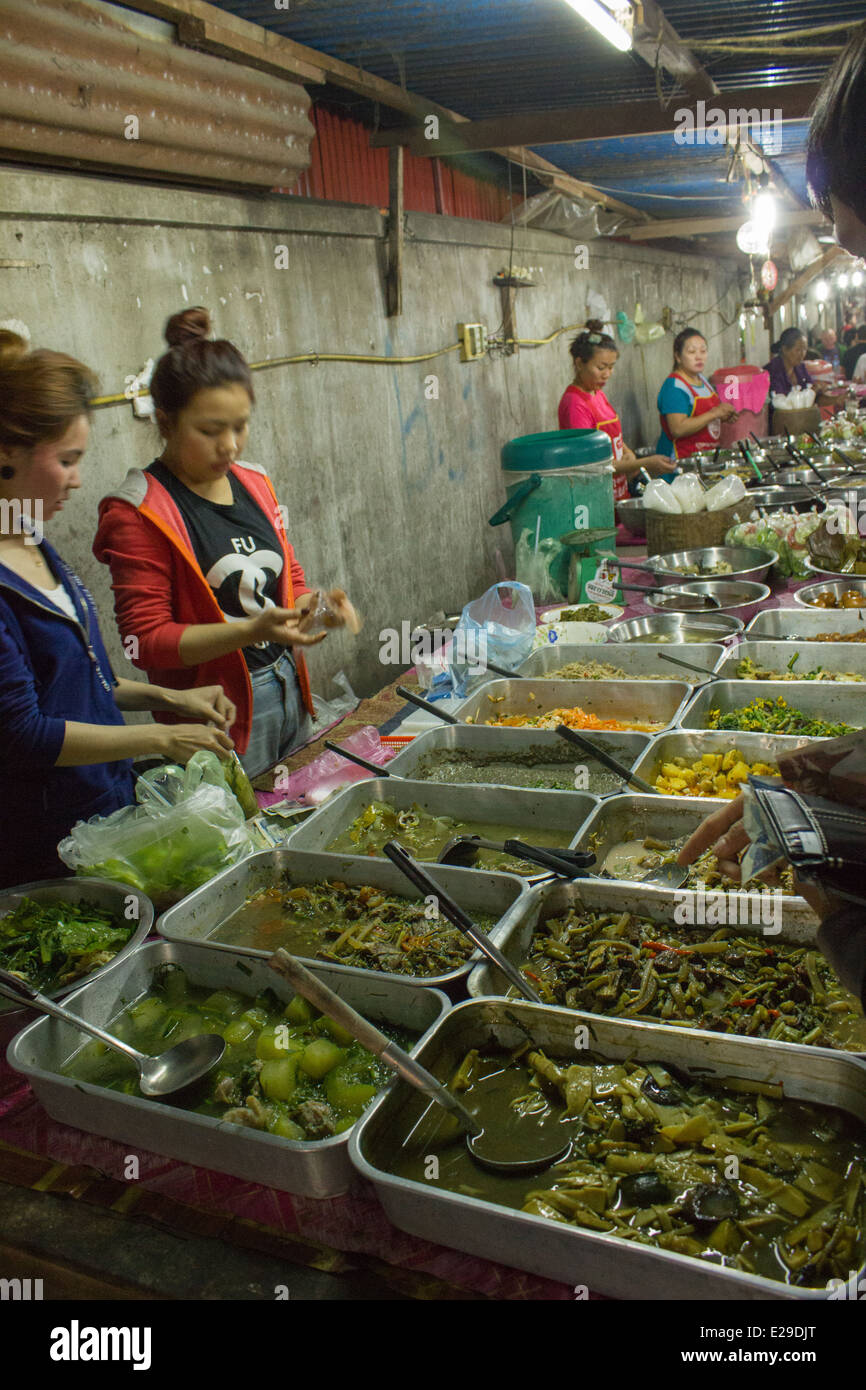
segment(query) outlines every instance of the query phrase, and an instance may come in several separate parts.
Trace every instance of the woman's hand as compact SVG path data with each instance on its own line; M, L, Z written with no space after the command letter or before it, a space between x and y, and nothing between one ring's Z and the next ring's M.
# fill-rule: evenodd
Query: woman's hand
M208 724L181 724L183 725L157 726L153 730L155 745L154 751L165 756L169 761L185 764L196 751L203 750L213 752L226 761L234 746L228 735Z
M261 642L272 642L287 646L299 645L303 646L314 645L325 639L326 632L311 634L307 631L312 620L310 614L303 608L284 609L271 606L249 622L250 644Z
M729 403L722 402L706 414L722 421L727 421L733 418L736 418L739 413L735 407Z
M654 454L640 460L641 466L654 477L671 473L677 471L677 463L675 459L658 454Z
M719 869L736 882L742 881L738 856L750 842L743 825L743 796L740 794L702 822L686 842L677 856L677 863L683 866L691 865L706 849L713 848L719 862Z
M214 724L220 729L227 731L231 728L237 717L236 706L228 699L221 685L203 686L184 691L171 692L172 698L169 707L173 712L194 720L198 723Z

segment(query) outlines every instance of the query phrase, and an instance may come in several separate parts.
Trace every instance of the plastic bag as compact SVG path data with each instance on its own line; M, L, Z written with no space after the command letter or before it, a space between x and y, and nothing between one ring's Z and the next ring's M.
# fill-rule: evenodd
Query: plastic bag
M322 754L275 785L274 793L262 794L263 805L267 806L286 799L304 806L318 805L339 788L370 777L370 773L330 750ZM383 766L394 756L392 751L384 747L377 729L373 726L364 726L340 742L350 752Z
M560 542L551 538L541 539L536 546L534 533L526 528L521 534L515 548L515 570L521 581L528 586L535 601L539 605L565 600L566 595L562 593L551 573L551 564L559 564L562 551Z
M530 654L536 631L536 615L532 592L526 585L515 581L506 581L492 586L480 597L465 606L455 631L456 655L463 660L458 663L476 667L490 661L514 671Z
M139 805L125 807L109 815L77 823L57 848L61 860L78 874L124 882L149 896L160 911L170 906L252 851L256 843L247 828L243 809L226 785L219 763L214 754L196 754L186 769L170 766L139 777L136 788Z
M670 485L662 479L654 478L646 487L643 494L643 500L644 508L669 514L682 514L682 507L677 494Z
M329 700L313 692L313 702L316 713L315 719L311 723L311 731L306 743L311 742L339 722L348 714L354 711L360 703L360 698L354 692L344 671L340 671L332 679L332 683L341 692L335 699Z

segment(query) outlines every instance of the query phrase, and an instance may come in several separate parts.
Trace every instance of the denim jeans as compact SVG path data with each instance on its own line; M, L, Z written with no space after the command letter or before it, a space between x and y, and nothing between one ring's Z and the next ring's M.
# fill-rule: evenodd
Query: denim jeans
M241 758L244 769L251 778L257 777L287 756L294 749L308 740L311 730L311 722L302 700L293 659L285 652L273 665L251 672L253 695L253 718L251 735L247 751Z

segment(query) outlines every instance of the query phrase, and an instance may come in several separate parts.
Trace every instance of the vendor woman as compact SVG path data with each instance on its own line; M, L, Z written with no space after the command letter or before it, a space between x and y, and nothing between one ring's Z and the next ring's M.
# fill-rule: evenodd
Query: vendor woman
M621 501L627 497L629 480L643 467L652 475L671 474L671 459L655 455L639 459L624 443L620 421L603 390L616 364L619 355L614 339L604 332L601 322L589 320L585 330L572 341L570 349L574 364L574 380L566 389L559 403L558 417L560 430L583 429L600 429L610 436L614 457L614 498Z
M805 334L796 327L789 327L783 331L778 341L770 348L773 355L765 367L770 376L770 394L788 395L795 387L813 388L813 380L804 364L808 348ZM830 406L836 403L845 392L823 390L816 386L815 404L819 406Z
M88 443L90 399L96 394L96 380L85 365L61 353L29 350L21 336L0 330L0 687L0 804L4 810L0 843L0 889L69 873L55 849L77 821L108 814L134 801L131 757L153 753L183 763L200 747L226 756L232 745L224 729L234 721L234 707L217 685L181 692L114 677L99 630L92 599L78 577L41 535L41 525L60 511L80 484L80 461ZM169 727L148 723L125 725L122 710L165 710L196 722Z
M669 459L681 459L718 446L721 432L721 422L732 418L738 413L733 405L721 402L713 387L703 374L707 359L707 341L695 328L686 328L675 337L673 348L673 370L662 385L657 402L661 426L657 449Z
M298 648L320 641L327 633L310 635L310 606L320 597L308 583L286 535L282 510L263 467L239 459L248 437L254 394L250 368L236 347L226 340L211 341L208 310L197 306L170 317L164 331L170 349L158 361L150 386L163 446L160 456L145 470L132 469L116 491L102 501L94 554L110 566L120 638L136 637L133 660L153 677L178 690L214 680L222 684L238 711L231 733L248 775L255 778L310 739L309 717L314 713L306 665ZM354 612L342 590L330 590L328 626L354 625ZM299 526L304 518L297 503L292 524Z

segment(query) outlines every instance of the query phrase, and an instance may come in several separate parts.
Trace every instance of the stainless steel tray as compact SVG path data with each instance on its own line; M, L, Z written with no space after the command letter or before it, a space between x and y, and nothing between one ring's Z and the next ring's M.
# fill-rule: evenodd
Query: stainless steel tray
M377 1099L352 1131L350 1150L352 1165L373 1185L390 1220L402 1230L439 1244L615 1298L686 1300L826 1300L827 1288L802 1288L743 1272L500 1206L481 1198L442 1190L433 1182L417 1182L389 1174L384 1167L422 1113L426 1102L401 1081L390 1093ZM574 1058L576 1024L583 1023L589 1028L591 1050L611 1060L652 1061L702 1073L702 1077L738 1077L783 1084L786 1097L839 1107L866 1123L866 1069L860 1061L842 1054L714 1034L611 1020L566 1010L496 999L458 1005L438 1024L419 1051L422 1064L447 1079L471 1047L512 1049L525 1043L525 1033L511 1020L518 1020L548 1055Z
M87 903L111 912L120 919L137 920L137 926L128 940L108 963L67 985L47 992L49 998L62 999L114 968L125 959L140 945L153 929L154 907L150 899L129 885L98 878L70 877L29 882L0 893L0 918L14 910L25 896L39 903L54 903L60 901ZM0 1015L25 1014L24 1010L7 998L0 996ZM128 908L135 916L126 917Z
M417 804L435 816L449 816L459 821L498 823L513 826L521 838L530 843L533 830L567 828L569 835L568 848L574 843L585 821L598 805L598 798L582 792L539 792L502 787L438 784L432 782L390 779L371 779L348 788L332 797L292 834L288 843L291 849L325 852L329 844L374 801L382 801L403 810ZM366 863L376 862L370 855L350 856L327 851L338 874L340 865L359 857Z
M790 706L818 719L833 722L844 722L856 729L866 726L866 693L858 685L804 681L798 682L776 681L720 680L698 690L678 721L678 727L685 729L706 729L710 711L716 709L724 713L747 705L759 697L774 700L782 697ZM727 731L732 738L736 731Z
M689 644L679 648L618 644L613 648L607 643L600 652L597 644L569 645L559 643L533 652L519 668L519 676L526 677L561 679L554 674L560 668L570 663L596 661L611 665L623 671L629 679L640 679L649 676L658 676L670 680L681 680L688 684L697 684L701 677L690 678L687 673L660 659L660 652L667 651L674 656L682 656L694 665L703 666L710 672L715 671L723 658L725 649L720 644L710 643Z
M678 680L616 682L549 680L500 679L486 684L466 701L460 712L460 721L483 725L488 718L513 715L536 716L558 708L578 707L603 719L632 720L661 723L665 726L672 726L692 691L692 687Z
M736 671L739 661L750 658L759 665L776 670L785 670L793 657L798 656L792 671L801 676L820 667L826 671L844 673L853 672L866 681L866 642L840 645L835 643L798 641L796 649L788 641L754 641L746 640L726 655L717 669L720 676L727 679L737 679ZM859 682L846 682L855 686Z
M333 855L288 849L261 852L224 871L160 917L156 929L168 940L209 945L210 949L267 960L270 951L216 941L213 935L252 893L278 884L286 875L294 884L309 884L337 878L351 886L370 884L384 891L416 902L422 896L395 866L385 859L356 857L341 862ZM518 876L461 868L430 865L431 877L471 915L482 911L500 919L490 933L498 937L519 918L521 905L528 892L526 882ZM477 953L459 968L436 976L409 976L333 963L298 955L306 964L332 970L335 974L390 981L404 985L453 989L463 984L478 957Z
M707 817L719 809L717 803L707 798L642 794L629 794L609 798L602 802L584 825L574 848L585 850L590 848L590 839L598 838L594 848L598 866L602 864L608 850L620 841L651 836L664 840L690 835ZM805 900L797 895L784 895L785 906L790 905L790 920L799 919L812 930L817 927L817 920ZM651 885L634 883L643 894ZM684 893L695 890L677 890L681 901ZM617 879L614 884L625 884L631 880ZM753 892L750 897L761 897Z
M755 732L732 733L728 731L709 730L689 731L682 730L662 733L654 738L634 768L635 773L653 784L663 765L676 757L684 757L690 765L706 753L725 753L734 748L741 752L749 763L760 761L775 765L778 754L791 751L811 741L807 737L763 734ZM718 809L716 802L722 798L689 798L707 802L707 815Z
M744 640L750 641L765 640L806 641L821 632L858 633L866 631L866 610L821 610L799 606L770 609L756 615L749 624L744 634ZM832 649L832 643L819 643Z
M594 795L605 795L623 788L623 783L616 774L589 759L583 759L579 750L568 744L552 730L516 729L460 724L432 729L417 737L388 764L388 771L401 777L432 782L441 779L418 775L419 765L427 754L441 750L457 753L496 755L498 770L483 783L471 781L464 785L518 786L508 780L508 771L502 765L514 759L516 765L530 753L541 763L562 768L562 773L574 785L576 764L587 765L588 783L580 788ZM586 738L630 767L648 746L651 735L641 733L586 731ZM546 794L558 788L525 788ZM448 785L463 784L449 781Z
M129 1145L302 1196L325 1198L347 1191L353 1181L348 1156L348 1131L318 1142L293 1141L152 1100L121 1093L63 1076L58 1072L88 1039L69 1025L43 1016L16 1036L6 1053L11 1066L26 1076L47 1112L58 1121ZM227 987L251 997L268 987L287 1002L294 996L291 986L262 962L217 952L201 946L160 941L143 945L117 969L78 991L65 1002L68 1008L104 1028L129 1004L148 992L155 968L166 961L181 965L192 983L213 990ZM340 974L319 963L314 972L370 1019L424 1034L450 1006L440 991L418 989L389 980Z

